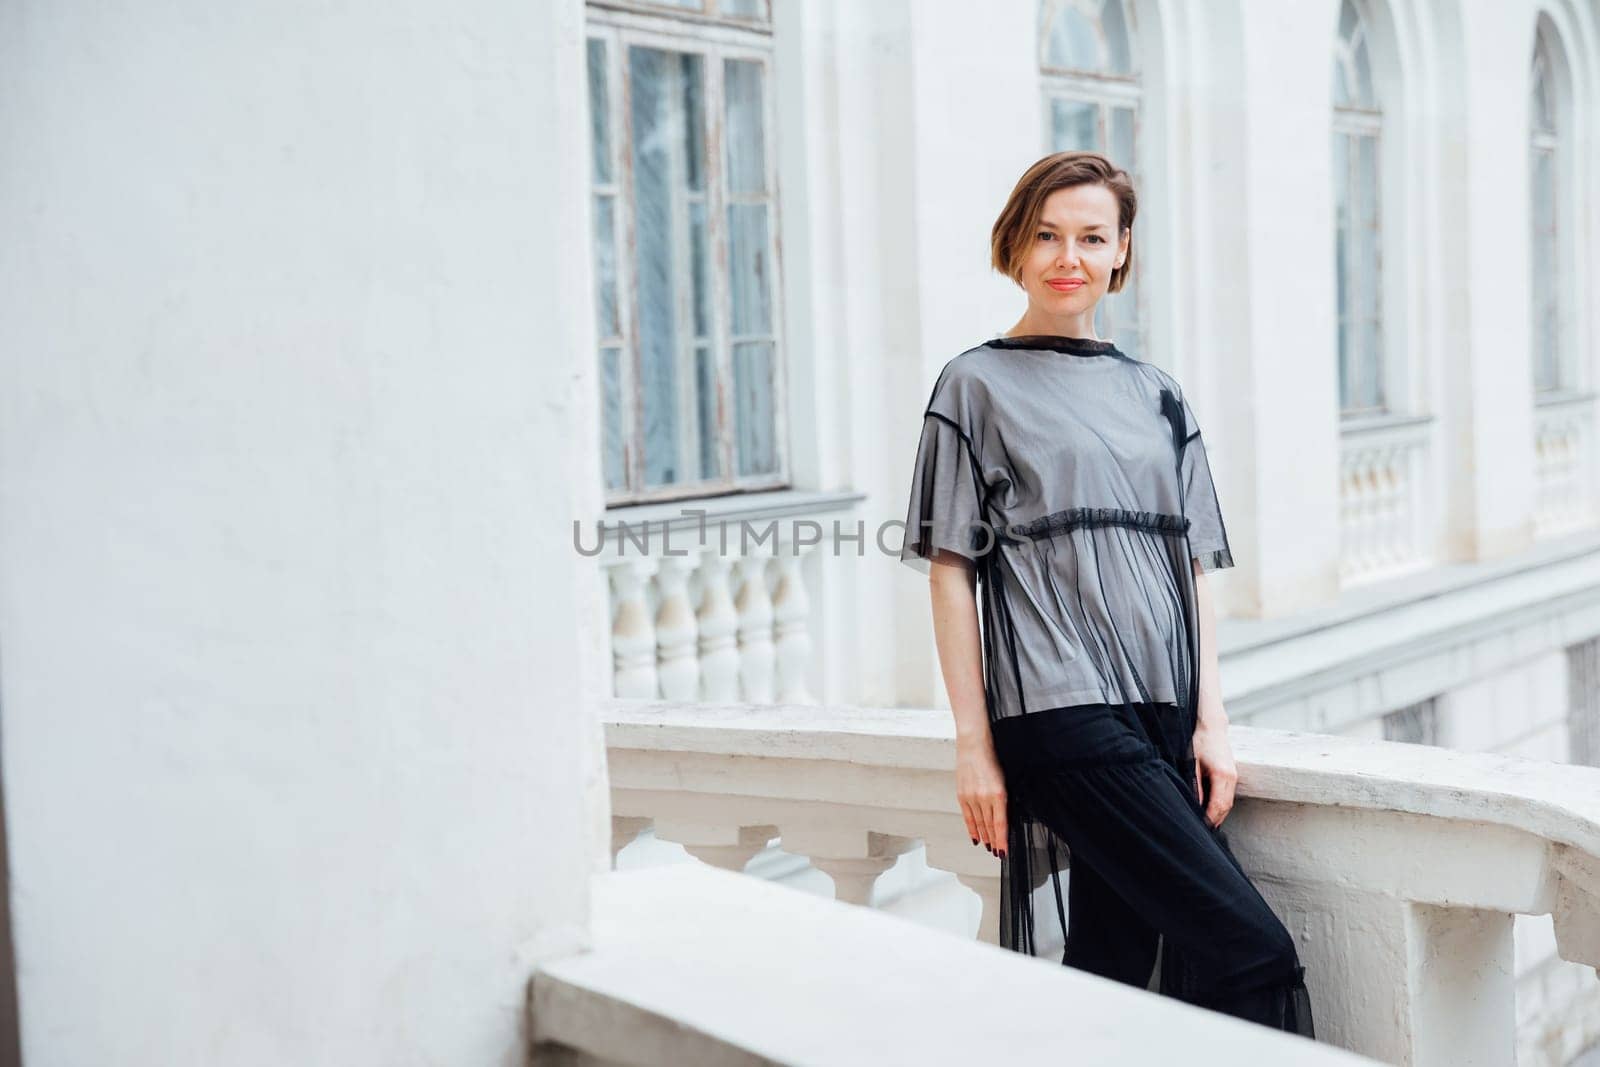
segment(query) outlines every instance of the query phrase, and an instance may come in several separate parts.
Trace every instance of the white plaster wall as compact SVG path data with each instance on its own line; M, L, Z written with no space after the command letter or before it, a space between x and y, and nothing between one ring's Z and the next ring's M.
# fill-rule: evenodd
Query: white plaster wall
M1568 710L1566 650L1557 648L1515 667L1444 692L1439 699L1441 742L1449 747L1473 751L1494 751L1530 758L1564 763L1568 757Z
M0 9L0 626L5 783L25 1058L33 1064L519 1063L524 987L534 961L581 947L587 935L585 873L603 864L607 802L598 735L583 700L599 677L600 611L569 562L571 514L599 512L587 255L586 130L570 102L582 82L581 4L398 0L223 9L195 0L87 5L15 3Z

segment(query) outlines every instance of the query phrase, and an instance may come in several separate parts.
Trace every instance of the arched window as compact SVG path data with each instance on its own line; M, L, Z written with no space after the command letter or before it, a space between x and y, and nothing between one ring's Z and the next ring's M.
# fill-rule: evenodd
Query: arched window
M1046 151L1097 150L1127 171L1139 186L1138 134L1141 87L1132 10L1126 0L1043 0L1040 9L1040 66L1045 91ZM1140 296L1140 259L1136 254L1133 269L1120 293L1108 293L1097 308L1097 333L1113 338L1122 352L1143 359L1146 331Z
M1558 240L1561 130L1556 103L1556 87L1547 25L1542 19L1536 34L1531 76L1532 97L1531 101L1530 186L1532 317L1531 349L1535 388L1540 393L1576 386L1564 355L1561 320L1561 248Z
M1383 412L1388 408L1384 361L1381 290L1380 135L1384 116L1375 89L1366 23L1353 0L1343 0L1334 47L1332 93L1333 97L1332 174L1334 190L1340 408L1343 414Z

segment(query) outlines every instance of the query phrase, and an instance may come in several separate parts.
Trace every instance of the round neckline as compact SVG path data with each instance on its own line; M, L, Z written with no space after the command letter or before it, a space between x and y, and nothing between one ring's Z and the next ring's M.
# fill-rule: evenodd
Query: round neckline
M1008 349L1049 350L1077 356L1089 357L1113 354L1117 352L1113 341L1055 335L1031 334L1014 336L1002 335L991 339L989 344L996 347Z

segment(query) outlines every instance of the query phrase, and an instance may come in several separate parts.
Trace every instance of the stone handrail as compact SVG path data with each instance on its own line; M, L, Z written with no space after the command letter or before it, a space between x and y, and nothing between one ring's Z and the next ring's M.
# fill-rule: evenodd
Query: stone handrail
M1515 1043L1512 916L1551 913L1562 958L1600 965L1600 770L1395 743L1233 726L1230 733L1240 774L1239 797L1227 823L1233 849L1296 938L1307 972L1320 1039L1391 1063L1512 1063ZM994 940L999 862L969 843L955 802L953 720L944 711L784 705L708 705L613 701L604 706L617 849L646 826L706 861L737 870L774 837L834 878L840 900L865 904L875 878L921 840L930 865L953 873L985 901L981 937Z
M1197 1067L1259 1063L1303 1067L1369 1064L1373 1061L1322 1044L1141 992L1112 981L951 936L894 917L692 863L603 874L593 881L590 951L541 965L533 980L530 1013L534 1067L585 1065L872 1065L895 1063L970 1065L1013 1060L1043 1063L1180 1063Z

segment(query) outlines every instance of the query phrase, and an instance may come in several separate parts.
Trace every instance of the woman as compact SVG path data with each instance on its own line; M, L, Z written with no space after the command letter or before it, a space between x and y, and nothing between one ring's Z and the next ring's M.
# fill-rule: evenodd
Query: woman
M1149 987L1159 959L1159 992L1267 1025L1313 1037L1309 999L1293 938L1243 872L1219 827L1232 805L1236 777L1219 690L1213 612L1204 574L1233 563L1198 424L1172 376L1094 336L1094 308L1105 293L1119 291L1132 266L1135 195L1127 174L1096 153L1064 152L1041 159L1021 177L992 230L992 263L1026 290L1029 306L1012 330L954 358L942 369L925 411L901 559L928 573L937 648L957 727L957 792L970 835L1001 859L1000 942L1017 951L1035 953L1034 890L1052 881L1055 918L1065 932L1064 964L1141 987ZM1071 855L1068 901L1063 905L1059 874Z

